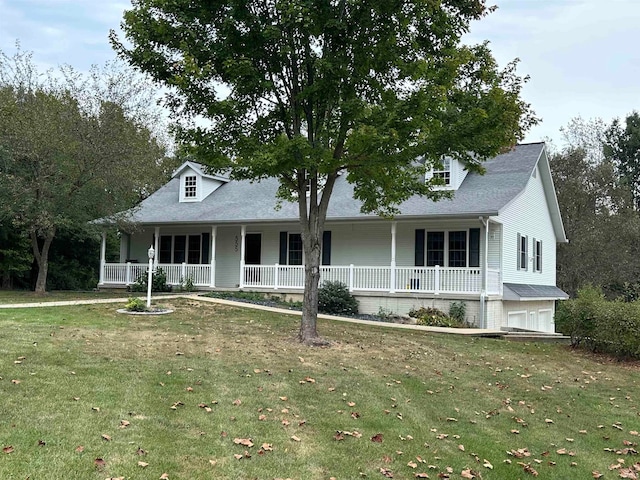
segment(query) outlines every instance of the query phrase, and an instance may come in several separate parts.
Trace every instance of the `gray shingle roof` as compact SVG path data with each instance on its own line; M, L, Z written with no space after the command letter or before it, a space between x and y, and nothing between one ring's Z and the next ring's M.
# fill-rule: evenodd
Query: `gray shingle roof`
M185 224L204 223L210 224L219 223L284 222L298 220L298 204L283 202L280 209L276 209L275 194L279 183L275 178L253 183L246 181L231 181L221 186L201 202L179 203L179 178L172 178L169 182L145 200L132 212L131 221L144 224L154 224L181 223ZM484 175L469 173L452 199L447 199L436 202L417 196L410 199L400 206L401 214L396 218L417 217L495 215L524 189L531 174L544 149L544 143L522 144L484 163L486 171ZM353 199L353 189L344 176L338 178L331 198L327 216L328 221L334 220L364 218L379 218L372 214L365 215L360 212L360 203Z

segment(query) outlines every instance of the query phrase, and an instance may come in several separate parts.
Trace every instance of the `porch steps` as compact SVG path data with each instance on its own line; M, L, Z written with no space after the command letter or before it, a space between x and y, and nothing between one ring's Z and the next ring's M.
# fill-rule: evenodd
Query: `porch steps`
M532 331L523 329L511 328L501 328L504 332L502 339L510 341L546 343L553 343L570 344L570 337L559 333Z

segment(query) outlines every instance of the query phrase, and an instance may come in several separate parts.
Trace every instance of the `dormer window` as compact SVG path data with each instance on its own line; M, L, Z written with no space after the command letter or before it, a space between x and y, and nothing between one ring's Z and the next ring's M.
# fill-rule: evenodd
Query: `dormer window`
M185 176L184 179L184 197L187 199L197 199L197 176Z
M445 186L451 186L451 158L444 158L441 163L443 168L438 169L434 166L433 174L433 178L438 178L442 179Z

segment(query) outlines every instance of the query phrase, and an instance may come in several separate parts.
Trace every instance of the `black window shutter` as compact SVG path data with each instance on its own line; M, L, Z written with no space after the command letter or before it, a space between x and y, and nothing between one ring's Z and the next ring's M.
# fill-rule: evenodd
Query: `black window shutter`
M279 257L279 265L287 265L287 259L288 247L287 243L288 237L288 232L280 232L280 236Z
M425 266L425 229L415 229L415 266Z
M469 267L480 267L480 228L473 228L469 230Z
M331 265L331 231L324 231L322 241L322 265Z
M209 251L211 242L210 241L210 233L206 232L202 234L202 258L201 262L204 264L210 263Z

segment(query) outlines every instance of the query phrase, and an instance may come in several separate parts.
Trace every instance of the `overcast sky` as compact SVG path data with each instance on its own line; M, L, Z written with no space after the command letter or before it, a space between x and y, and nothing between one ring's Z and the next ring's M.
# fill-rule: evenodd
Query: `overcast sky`
M587 119L599 117L608 122L640 108L640 0L493 0L500 8L486 18L473 24L471 33L465 40L476 43L488 39L499 64L503 66L516 57L520 59L519 74L531 76L523 92L523 99L530 103L542 121L528 133L525 141L532 142L550 138L561 145L560 128L577 116ZM0 0L0 49L9 55L15 52L15 41L19 40L23 50L34 52L34 61L44 69L66 63L83 72L92 64L100 65L115 57L107 38L109 29L118 29L123 11L130 6L129 0Z

